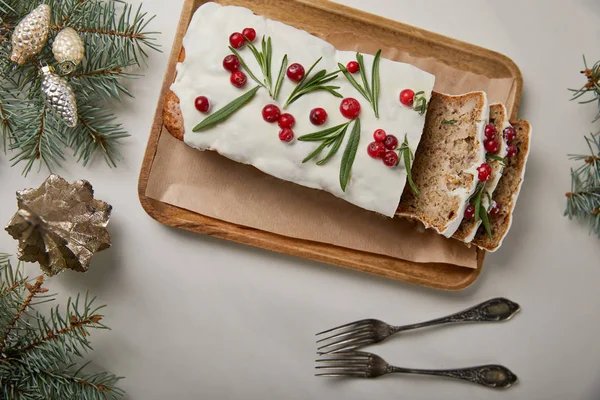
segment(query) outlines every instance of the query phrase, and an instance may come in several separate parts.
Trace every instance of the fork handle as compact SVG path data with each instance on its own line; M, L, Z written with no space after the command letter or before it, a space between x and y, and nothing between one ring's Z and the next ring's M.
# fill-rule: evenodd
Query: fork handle
M521 309L519 305L505 298L493 298L468 309L445 317L439 318L424 322L408 325L391 327L391 333L395 333L408 330L430 326L454 323L479 322L495 322L504 321L509 319Z
M500 365L483 365L472 367L459 369L437 370L414 369L391 366L388 367L388 373L405 373L440 376L452 378L467 381L489 387L494 388L507 388L514 384L518 381L518 377L507 368Z

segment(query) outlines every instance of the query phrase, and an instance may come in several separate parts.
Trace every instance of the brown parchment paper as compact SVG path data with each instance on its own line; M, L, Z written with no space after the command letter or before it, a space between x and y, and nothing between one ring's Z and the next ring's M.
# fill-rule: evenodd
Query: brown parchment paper
M470 268L477 268L476 249L454 239L447 239L431 230L424 231L411 222L395 218L390 219L356 207L326 192L303 187L271 177L250 166L236 163L210 151L198 151L175 139L163 127L146 189L146 196L166 203L229 222L295 238L321 242L352 249L385 255L420 263L445 263ZM318 35L342 50L354 50L373 54L381 47L383 57L412 64L436 76L435 91L458 95L475 89L487 92L490 102L503 102L510 110L512 106L511 89L515 82L512 78L495 79L451 67L431 58L417 58L402 50L381 46L376 40L344 34Z

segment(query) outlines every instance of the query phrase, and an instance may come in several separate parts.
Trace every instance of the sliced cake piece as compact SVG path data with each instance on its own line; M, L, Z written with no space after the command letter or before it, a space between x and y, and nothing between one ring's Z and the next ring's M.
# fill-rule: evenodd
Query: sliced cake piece
M411 190L410 185L406 185L396 215L417 219L428 228L432 228L446 237L451 237L459 227L469 198L475 190L478 182L477 168L485 161L484 138L484 128L488 121L489 109L486 93L482 92L473 92L456 96L442 94L433 92L427 114L423 135L416 152L412 172L413 179L420 193L417 195Z
M481 190L485 191L480 199L484 209L488 210L490 205L489 199L491 198L503 173L504 163L503 159L506 157L508 145L504 137L503 131L510 126L506 108L503 104L495 103L490 106L489 124L494 128L486 127L486 152L490 152L486 161L491 166L492 170L489 180L484 184L480 182ZM478 229L482 222L481 218L464 218L459 227L452 237L468 243L472 241L476 234Z
M499 248L511 225L513 212L522 183L525 172L526 162L529 154L531 134L532 128L528 121L521 120L511 123L516 131L516 138L510 143L518 149L517 154L512 157L506 158L506 165L493 197L498 206L498 213L488 215L492 234L491 239L482 227L480 227L472 243L481 248L493 252Z

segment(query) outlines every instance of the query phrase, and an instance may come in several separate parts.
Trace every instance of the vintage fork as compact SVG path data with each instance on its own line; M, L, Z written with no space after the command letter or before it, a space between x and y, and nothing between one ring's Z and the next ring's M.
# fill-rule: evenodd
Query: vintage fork
M444 317L420 323L402 326L393 326L376 319L366 319L353 322L318 333L317 336L334 333L330 336L319 339L317 343L327 342L317 349L319 354L324 354L355 349L380 342L397 333L404 331L436 325L455 323L478 322L495 322L508 320L520 310L520 305L504 298L494 298L463 311Z
M373 378L392 373L404 373L441 376L463 380L494 388L507 388L519 381L517 376L504 366L498 365L483 365L466 368L435 370L406 368L389 365L384 359L372 353L356 351L347 352L339 352L323 356L324 357L315 361L321 364L315 367L320 372L315 376Z

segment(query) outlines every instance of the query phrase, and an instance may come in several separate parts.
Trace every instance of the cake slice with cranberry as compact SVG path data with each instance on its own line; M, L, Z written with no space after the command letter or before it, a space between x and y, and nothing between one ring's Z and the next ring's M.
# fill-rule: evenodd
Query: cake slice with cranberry
M415 155L415 161L412 168L412 176L419 193L415 194L407 184L405 188L396 215L420 220L427 228L432 228L446 237L451 237L457 230L462 220L469 199L476 189L478 182L488 180L492 171L488 164L485 168L484 130L488 120L489 108L486 94L482 92L473 92L462 95L454 96L433 92L426 118L424 132Z
M471 244L492 252L497 250L501 245L504 238L508 232L512 223L513 213L523 181L526 168L526 164L529 153L532 128L528 121L520 120L512 123L513 130L509 130L505 133L508 143L508 152L503 173L493 195L492 208L489 214L489 221L491 229L491 236L486 233L481 226Z

